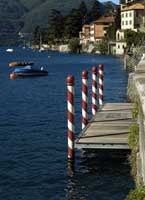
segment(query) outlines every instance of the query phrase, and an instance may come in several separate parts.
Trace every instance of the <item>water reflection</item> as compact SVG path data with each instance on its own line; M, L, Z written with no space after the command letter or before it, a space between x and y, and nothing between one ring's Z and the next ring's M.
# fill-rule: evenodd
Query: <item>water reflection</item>
M95 199L102 200L120 200L124 199L129 190L133 187L134 184L130 175L130 168L128 160L129 151L125 151L117 150L113 151L103 150L89 150L80 152L80 157L77 161L75 167L75 171L72 172L68 178L68 186L67 190L66 199L73 200L97 200Z

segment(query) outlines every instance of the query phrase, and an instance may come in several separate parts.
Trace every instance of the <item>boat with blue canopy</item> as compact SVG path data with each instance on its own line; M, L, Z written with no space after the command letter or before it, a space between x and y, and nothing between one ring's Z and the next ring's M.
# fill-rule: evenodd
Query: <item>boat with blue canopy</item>
M13 72L10 74L10 78L13 79L17 77L23 77L38 76L46 76L48 75L48 71L44 70L44 69L42 66L40 69L36 69L29 65L27 66L26 66L22 68L15 68Z

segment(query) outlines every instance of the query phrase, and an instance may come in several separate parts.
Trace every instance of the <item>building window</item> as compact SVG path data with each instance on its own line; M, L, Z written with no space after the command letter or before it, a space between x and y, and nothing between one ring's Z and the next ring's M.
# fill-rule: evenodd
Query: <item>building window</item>
M126 13L126 17L128 17L128 13Z
M118 32L118 41L120 38L120 34Z
M131 19L129 22L130 26L132 23Z
M118 49L120 49L120 45L118 45Z
M128 21L126 21L126 25L128 25Z
M122 18L124 18L124 12L122 15Z
M124 21L122 21L122 25L124 25Z
M131 11L129 15L131 18L132 14Z

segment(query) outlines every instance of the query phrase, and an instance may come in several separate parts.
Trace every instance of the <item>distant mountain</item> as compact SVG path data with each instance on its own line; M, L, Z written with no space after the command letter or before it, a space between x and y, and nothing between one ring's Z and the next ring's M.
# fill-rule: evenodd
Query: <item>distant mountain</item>
M34 5L34 0L28 0L30 1L24 0L20 0L26 7L29 11L23 17L23 19L25 23L23 30L24 31L28 32L26 31L34 30L34 29L37 25L44 26L49 23L49 17L51 13L51 10L54 9L61 11L63 14L64 15L68 14L71 10L73 8L78 8L82 0L35 0L35 4ZM95 0L84 0L84 1L89 9L94 1Z
M49 21L49 17L51 13L51 10L54 9L61 11L63 15L67 15L73 8L78 8L82 0L0 0L0 28L1 26L0 33L0 42L6 38L7 38L7 35L11 36L13 40L13 35L16 35L19 31L26 32L31 32L34 30L36 26L46 27L48 25ZM86 4L89 10L91 8L94 1L95 0L83 0Z
M115 8L117 5L118 7L118 5L111 1L109 1L101 3L105 5L110 5Z
M1 40L5 40L6 37L7 39L7 35L10 35L13 41L13 35L14 37L17 35L14 33L20 30L23 25L24 27L24 22L21 18L27 11L26 7L17 0L9 1L11 0L0 0L0 42L1 44Z

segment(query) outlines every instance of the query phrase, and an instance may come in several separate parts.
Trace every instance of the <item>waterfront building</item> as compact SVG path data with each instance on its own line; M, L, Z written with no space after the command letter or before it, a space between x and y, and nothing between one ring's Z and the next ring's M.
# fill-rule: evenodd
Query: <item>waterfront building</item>
M119 29L119 30L116 31L116 54L119 55L123 55L126 47L126 42L124 40L124 30Z
M80 39L80 43L83 44L83 43L86 44L90 41L90 25L86 24L84 26L83 24L82 30L79 34Z
M86 44L87 42L92 43L96 43L102 41L107 35L107 30L110 25L114 24L114 17L112 16L106 16L108 17L102 16L104 17L101 17L97 20L92 22L88 25L84 25L82 28L82 31L80 33L80 41L82 44Z
M144 1L126 0L120 0L121 16L121 29L116 31L116 53L117 55L121 55L124 54L124 50L126 46L126 44L124 41L124 31L129 29L135 31L145 31L145 26L144 28L145 20L145 8L143 2Z
M132 5L121 6L121 29L123 30L130 29L136 31L137 31L143 26L144 22L144 5L140 3L136 3Z

